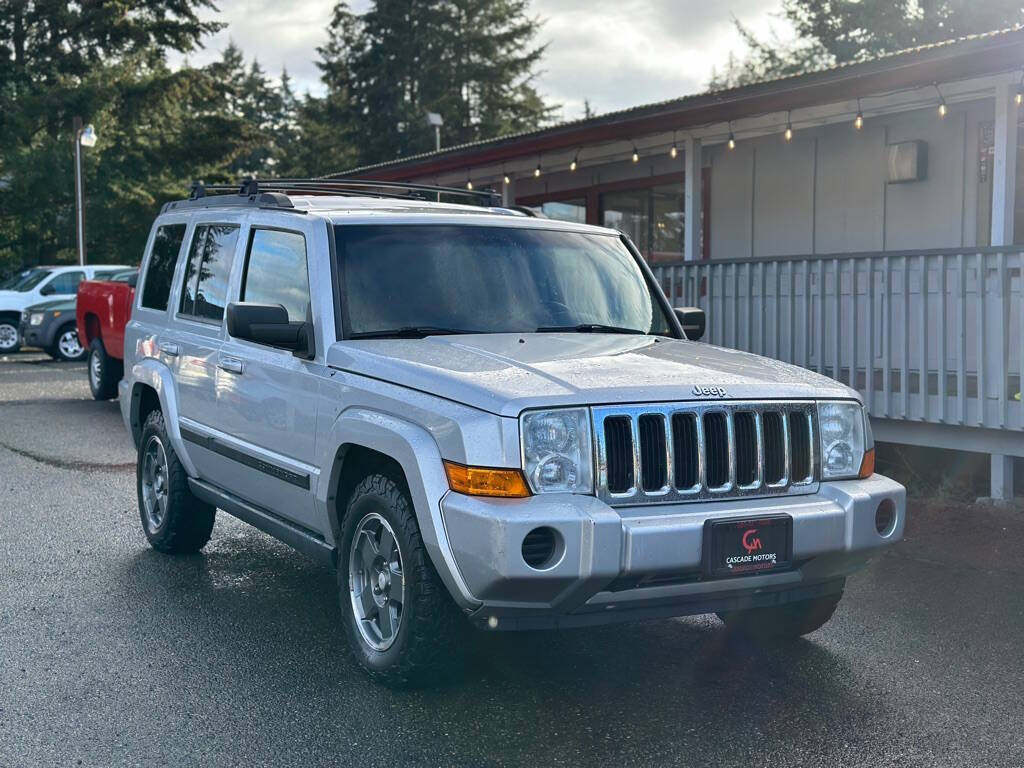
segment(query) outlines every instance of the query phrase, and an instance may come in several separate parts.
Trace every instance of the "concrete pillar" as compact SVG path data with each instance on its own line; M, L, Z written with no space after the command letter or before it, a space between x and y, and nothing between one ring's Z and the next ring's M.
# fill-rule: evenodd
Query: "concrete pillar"
M684 145L684 167L685 171L684 192L684 210L685 220L684 243L684 260L689 261L699 261L702 255L702 235L701 228L703 218L701 208L702 198L701 189L702 167L702 151L700 138L686 138Z
M995 108L991 242L992 246L1011 245L1014 241L1014 221L1017 163L1017 126L1019 109L1015 102L1017 80L1013 78L1000 83L995 87ZM1009 500L1014 496L1013 457L993 454L991 458L991 497L995 500ZM996 345L997 354L1006 355L1007 351L1005 335L1006 329L1001 326L995 329L995 337L989 341ZM986 276L980 275L979 280L979 291L984 289ZM986 393L978 392L983 408ZM1005 372L1005 365L998 365L996 369ZM979 356L979 361L984 361L984 349ZM1006 286L999 286L1000 290L1006 290Z

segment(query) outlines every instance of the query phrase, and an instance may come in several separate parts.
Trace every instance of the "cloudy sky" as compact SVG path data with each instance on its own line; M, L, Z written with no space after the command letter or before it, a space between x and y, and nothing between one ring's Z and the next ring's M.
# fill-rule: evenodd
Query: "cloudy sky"
M548 44L537 86L549 100L562 105L562 118L579 118L586 98L597 113L676 97L702 89L714 67L723 67L731 50L742 55L741 43L731 23L734 17L763 35L773 28L784 38L792 33L777 16L782 0L532 0L532 11L545 21L539 40ZM206 42L206 48L191 57L193 64L201 65L216 57L231 38L251 57L256 54L266 71L277 75L285 65L301 90L321 91L314 60L335 0L306 0L287 2L276 0L217 0L226 29ZM350 0L350 6L357 12L365 9L369 0Z

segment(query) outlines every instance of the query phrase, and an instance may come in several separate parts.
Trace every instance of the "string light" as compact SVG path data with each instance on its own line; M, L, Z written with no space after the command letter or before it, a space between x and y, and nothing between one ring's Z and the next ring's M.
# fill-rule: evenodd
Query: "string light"
M786 142L792 141L793 135L793 131L791 121L791 111L787 111L787 122L785 130L783 135Z
M727 144L729 150L734 150L736 147L736 141L734 135L731 124L730 120L728 124L729 128L729 132Z
M671 159L676 159L678 155L678 152L676 140L676 131L673 131L673 143L670 150L669 154Z
M468 178L467 177L466 185L466 189L469 190L473 190L473 185L472 181Z
M506 186L510 184L511 183L511 179L509 175L505 170L503 166L503 181Z
M944 118L947 115L948 109L947 105L939 87L937 83L934 86L939 96L938 114L940 118Z
M1015 95L1014 99L1016 105L1020 106L1024 101L1024 69L1022 69L1020 82L1018 84Z
M533 174L535 178L539 178L542 173L542 168L540 160L538 160L538 163L534 170Z
M857 102L857 113L854 122L854 126L856 130L861 130L863 126L864 121L859 96Z
M578 150L574 155L569 167L570 172L576 172L578 165Z
M640 158L637 148L634 143L632 153L632 162L635 164L639 162Z

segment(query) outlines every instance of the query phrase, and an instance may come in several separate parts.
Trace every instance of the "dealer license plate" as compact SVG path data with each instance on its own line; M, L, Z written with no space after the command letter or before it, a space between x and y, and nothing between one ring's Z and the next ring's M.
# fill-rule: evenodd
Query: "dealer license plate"
M792 554L792 518L788 515L770 515L765 517L740 520L707 520L704 527L704 567L707 574L714 578L746 575L781 570L790 567Z

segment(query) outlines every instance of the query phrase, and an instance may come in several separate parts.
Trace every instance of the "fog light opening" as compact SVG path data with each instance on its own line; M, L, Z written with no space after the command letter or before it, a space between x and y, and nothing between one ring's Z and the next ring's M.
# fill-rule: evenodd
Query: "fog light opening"
M892 535L896 528L897 520L896 505L892 499L885 499L878 504L875 516L875 522L876 530L881 537L886 538Z
M564 542L558 531L550 527L543 526L531 530L524 538L521 549L523 560L529 567L535 570L546 570L555 566L561 559L564 552Z

